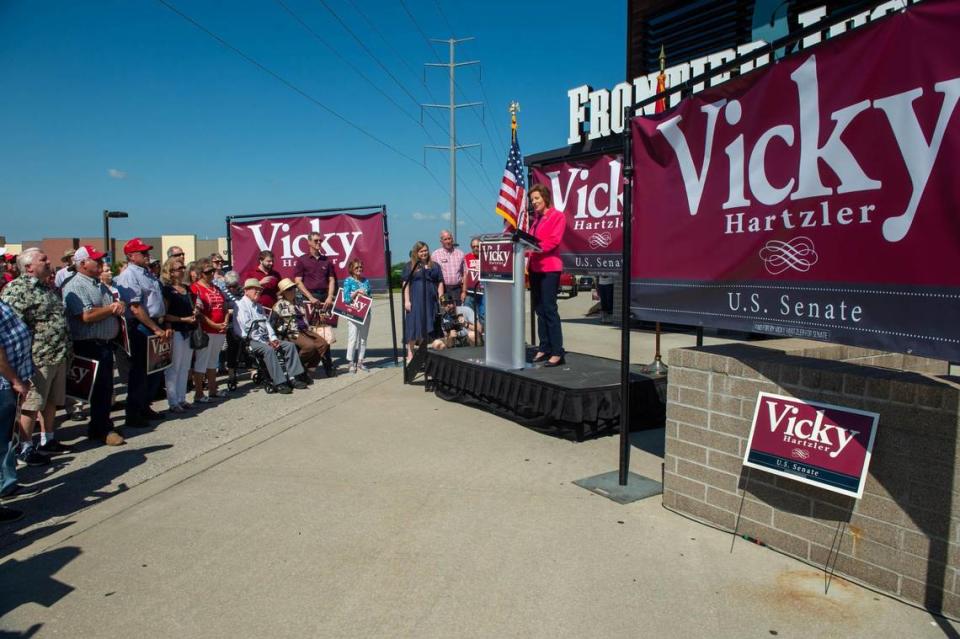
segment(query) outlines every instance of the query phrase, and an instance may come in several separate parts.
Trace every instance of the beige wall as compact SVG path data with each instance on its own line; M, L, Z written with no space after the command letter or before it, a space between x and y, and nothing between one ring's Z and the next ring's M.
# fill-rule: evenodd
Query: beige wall
M161 250L158 256L161 260L165 260L167 255L167 250L173 246L179 246L184 250L186 264L197 259L196 242L196 235L163 235L161 238Z

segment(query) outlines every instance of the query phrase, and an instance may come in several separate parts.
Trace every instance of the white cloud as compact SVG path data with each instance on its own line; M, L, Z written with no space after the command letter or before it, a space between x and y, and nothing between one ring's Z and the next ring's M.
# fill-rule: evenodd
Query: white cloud
M111 168L107 170L108 176L114 179L122 180L127 178L128 174L127 172L115 168Z
M424 213L417 211L412 213L412 218L415 220L422 221L429 220L433 220L438 219L436 215Z
M446 213L442 213L440 217L444 220L450 221L451 217L451 213L449 212L444 212Z

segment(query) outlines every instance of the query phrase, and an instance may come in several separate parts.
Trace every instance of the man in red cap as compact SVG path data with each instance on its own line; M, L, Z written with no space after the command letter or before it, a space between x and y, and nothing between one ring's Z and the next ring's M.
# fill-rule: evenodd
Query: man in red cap
M72 259L77 273L64 283L63 296L75 354L98 362L90 403L90 421L88 425L88 437L111 446L124 444L124 439L114 425L110 416L112 401L114 361L114 341L120 329L118 319L124 314L125 306L123 302L114 300L112 292L99 281L104 254L89 245L78 248Z
M150 407L165 379L161 371L148 375L146 367L147 338L152 335L166 341L170 339L172 331L164 327L163 319L166 313L160 282L149 272L150 252L153 247L144 243L139 237L126 242L123 249L127 260L127 267L114 281L122 299L127 305L126 317L128 322L131 352L126 409L126 425L130 427L145 427L149 425L148 420L158 419L161 415Z

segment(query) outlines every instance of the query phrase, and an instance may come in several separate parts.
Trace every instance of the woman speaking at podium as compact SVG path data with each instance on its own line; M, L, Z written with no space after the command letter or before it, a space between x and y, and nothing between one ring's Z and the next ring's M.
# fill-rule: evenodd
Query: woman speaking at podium
M559 253L559 246L565 230L566 223L565 214L551 206L551 194L545 186L538 184L530 188L530 199L533 211L529 232L539 241L540 252L530 252L528 266L532 304L538 320L538 331L539 343L533 362L543 362L546 368L565 364L561 324L557 304L562 262Z

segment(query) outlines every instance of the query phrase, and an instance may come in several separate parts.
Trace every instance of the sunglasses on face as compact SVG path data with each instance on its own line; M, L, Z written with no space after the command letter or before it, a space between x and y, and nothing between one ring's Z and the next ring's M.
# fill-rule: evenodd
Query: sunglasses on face
M473 250L479 250L479 245L472 245L471 248Z
M313 243L317 244L322 243L322 239L318 239L320 238L316 239L310 240L311 243Z
M175 271L182 271L186 270L186 268L185 266L181 266L173 269Z
M215 273L215 269L205 269L204 271L203 269L203 274L211 274Z
M173 254L169 257L174 258L179 258L184 257L185 254L183 253L175 253L177 254Z

